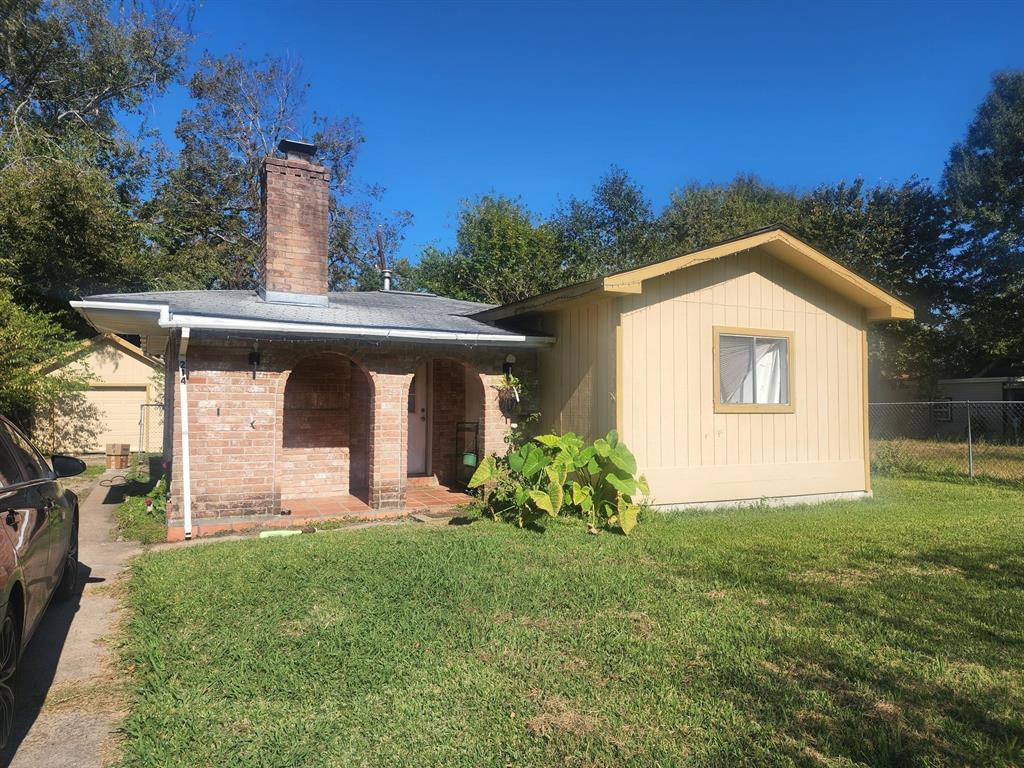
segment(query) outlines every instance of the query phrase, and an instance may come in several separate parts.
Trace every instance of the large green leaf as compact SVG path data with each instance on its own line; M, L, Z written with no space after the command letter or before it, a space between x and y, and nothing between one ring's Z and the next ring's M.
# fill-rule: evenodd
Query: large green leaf
M492 479L497 475L496 459L492 456L488 456L480 463L470 479L468 487L473 488L480 487Z
M645 476L641 475L637 481L638 487L643 496L647 497L650 496L650 489L647 481Z
M537 507L545 512L550 516L554 516L554 510L551 497L547 492L534 489L529 491L529 495Z
M561 439L558 435L550 434L536 436L533 440L547 447L554 447L560 444Z
M608 441L602 438L598 438L594 443L593 447L598 455L603 458L608 458L611 452L612 448Z
M509 467L514 471L512 472L521 473L526 460L526 453L522 447L520 449L510 454L508 458Z
M547 490L551 501L552 509L551 515L554 516L560 512L564 501L564 490L562 484L550 483Z
M547 457L542 450L533 446L523 446L528 451L521 471L524 477L529 479L535 477L549 461Z
M635 458L629 450L622 444L618 444L609 453L608 458L615 466L631 475L635 474L637 467Z
M617 432L614 428L608 432L606 437L606 441L612 448L616 447L619 443L619 437Z
M630 476L622 478L610 473L607 477L608 483L614 487L620 494L631 498L636 492L638 487L636 481Z
M629 535L632 530L636 526L640 509L638 505L630 503L620 497L618 504L617 511L618 524L625 535Z

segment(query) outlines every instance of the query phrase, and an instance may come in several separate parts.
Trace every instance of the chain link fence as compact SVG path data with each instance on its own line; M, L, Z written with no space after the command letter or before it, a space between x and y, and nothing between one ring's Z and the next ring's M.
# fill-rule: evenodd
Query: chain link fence
M139 434L137 446L137 452L141 455L162 455L164 438L164 407L162 403L150 403L140 405L139 424Z
M931 476L980 478L1024 484L1024 402L988 402L943 400L928 402L870 403L870 434L872 471L884 474L910 474Z

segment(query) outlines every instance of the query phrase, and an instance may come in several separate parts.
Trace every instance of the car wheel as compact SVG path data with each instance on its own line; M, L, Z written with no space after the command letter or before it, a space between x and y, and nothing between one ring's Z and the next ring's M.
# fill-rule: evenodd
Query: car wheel
M18 620L13 606L8 606L6 613L0 628L0 748L6 746L12 730L14 717L14 682L19 656L20 635Z
M56 592L56 598L62 601L70 599L76 592L78 584L79 572L78 553L79 549L78 542L78 517L76 512L73 522L68 551L65 558L61 579Z

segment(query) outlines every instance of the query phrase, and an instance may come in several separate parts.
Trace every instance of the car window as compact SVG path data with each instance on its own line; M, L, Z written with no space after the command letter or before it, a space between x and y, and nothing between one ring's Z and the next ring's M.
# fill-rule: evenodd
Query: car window
M24 470L26 480L36 480L50 477L49 468L30 444L14 429L8 424L0 422L0 428L7 440L9 447Z
M8 446L5 432L0 431L0 487L10 486L20 482L24 482L26 478L19 464L14 457Z

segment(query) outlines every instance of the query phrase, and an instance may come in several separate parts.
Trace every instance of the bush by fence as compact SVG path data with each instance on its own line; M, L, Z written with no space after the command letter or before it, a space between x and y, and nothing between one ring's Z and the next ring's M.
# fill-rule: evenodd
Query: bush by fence
M930 402L874 403L870 405L871 462L873 471L888 474L913 474L979 478L1024 483L1024 402L984 402L947 400Z

